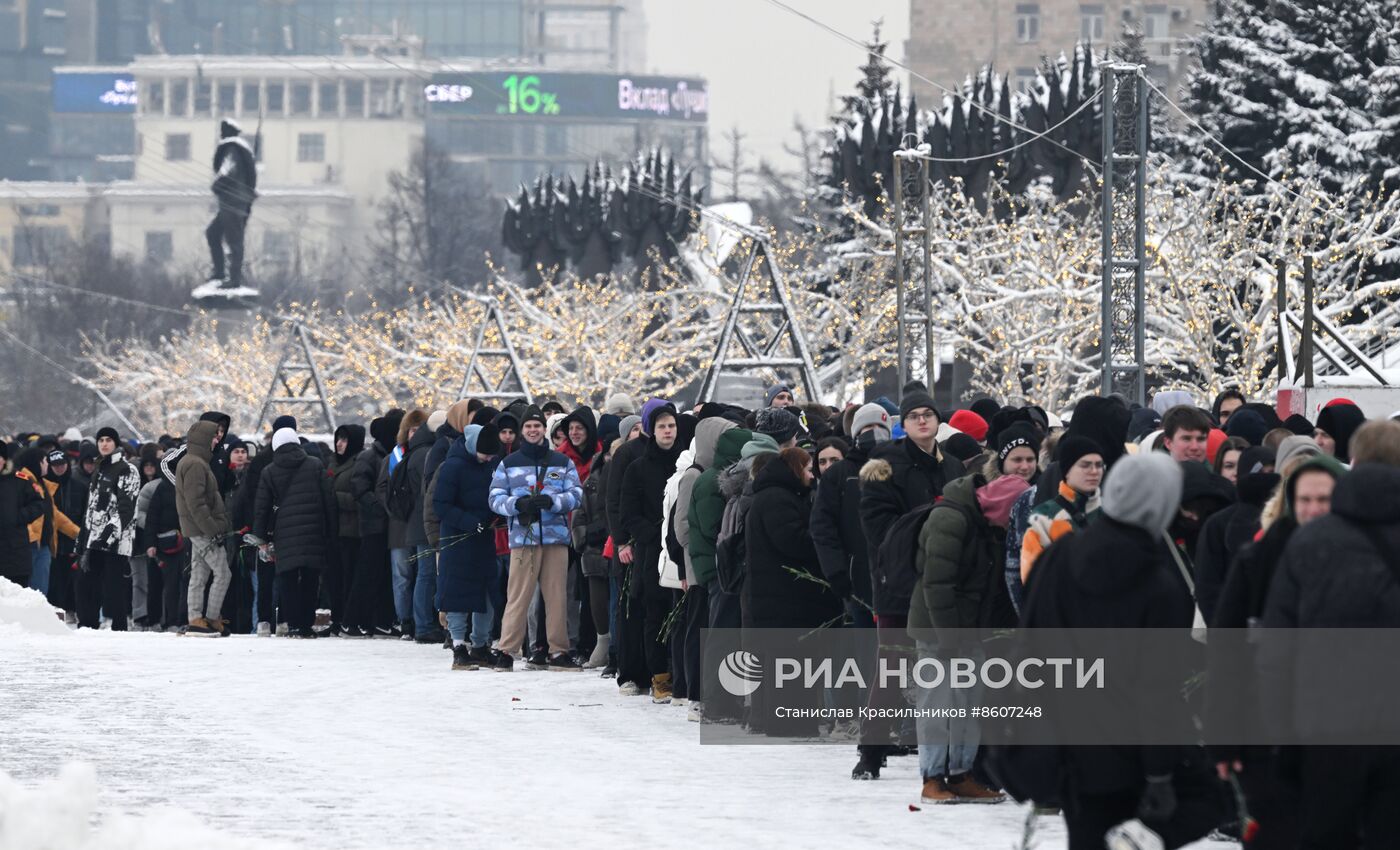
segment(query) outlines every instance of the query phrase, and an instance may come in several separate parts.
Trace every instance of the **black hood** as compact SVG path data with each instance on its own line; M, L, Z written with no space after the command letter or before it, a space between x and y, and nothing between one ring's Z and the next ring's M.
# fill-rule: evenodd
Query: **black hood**
M207 411L200 415L199 420L213 422L222 427L226 436L231 430L231 418L229 415L219 411Z
M1375 463L1363 463L1354 467L1338 480L1332 496L1332 513L1363 524L1400 524L1400 468Z
M567 434L570 423L577 422L583 426L586 432L586 436L583 447L575 446L572 448L582 461L586 462L590 460L598 448L598 429L596 417L592 409L586 406L581 406L565 417L560 426L564 430L567 440Z
M356 424L344 424L336 428L333 437L333 442L337 442L343 437L347 439L347 449L344 455L336 454L337 462L344 462L357 456L364 448L366 433L364 426Z
M386 453L392 450L396 443L398 427L404 415L402 411L397 411L398 416L388 415L372 420L369 430L370 436L379 447Z
M1355 432L1366 420L1364 413L1356 406L1348 404L1335 404L1324 408L1319 412L1316 424L1318 428L1324 431L1336 441L1336 458L1344 463L1350 463L1350 441Z
M1111 467L1124 455L1131 414L1119 400L1097 396L1088 396L1078 401L1065 434L1089 437L1102 449L1106 467Z

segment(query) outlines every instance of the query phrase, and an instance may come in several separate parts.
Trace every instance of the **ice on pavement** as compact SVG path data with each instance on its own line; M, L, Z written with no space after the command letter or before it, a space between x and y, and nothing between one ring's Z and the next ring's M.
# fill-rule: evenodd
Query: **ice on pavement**
M5 578L0 578L0 637L15 634L20 630L53 635L67 635L71 634L54 608L41 593L21 586Z
M17 783L38 787L68 762L88 763L96 770L98 830L116 830L159 807L173 807L191 814L139 822L171 824L170 832L203 823L223 838L180 844L208 848L242 847L238 840L281 841L300 850L368 848L573 846L582 848L779 846L846 847L861 843L1005 850L1019 846L1026 808L1018 805L926 807L914 813L920 785L916 758L894 758L879 782L853 782L854 746L702 746L684 708L619 695L615 684L592 673L453 671L443 649L401 642L237 637L213 640L84 630L63 639L26 632L0 634L0 762ZM1036 848L1064 847L1062 820L1038 818ZM9 783L0 795L0 820L18 797ZM101 842L93 848L166 846Z

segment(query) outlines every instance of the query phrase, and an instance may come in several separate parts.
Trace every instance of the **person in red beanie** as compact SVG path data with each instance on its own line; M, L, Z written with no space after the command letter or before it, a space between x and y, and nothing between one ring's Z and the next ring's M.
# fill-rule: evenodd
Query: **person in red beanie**
M1217 455L1220 449L1229 438L1225 431L1217 428L1213 428L1209 430L1207 437L1207 462L1213 466L1216 462Z
M949 421L950 426L971 437L981 445L985 445L989 424L979 415L969 410L959 410L953 413Z

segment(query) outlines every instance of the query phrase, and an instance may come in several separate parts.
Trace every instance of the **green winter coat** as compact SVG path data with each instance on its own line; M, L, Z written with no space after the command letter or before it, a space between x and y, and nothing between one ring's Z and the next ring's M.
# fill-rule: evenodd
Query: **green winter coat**
M211 463L212 451L211 444L217 433L218 424L210 421L199 421L191 427L187 436L187 449L176 468L175 486L176 492L176 505L182 534L187 537L215 537L229 531L231 526Z
M913 636L916 630L977 629L985 589L989 586L994 570L999 577L1001 565L995 555L993 540L977 499L976 490L987 483L983 476L976 474L958 478L945 486L942 496L942 503L964 506L968 511L935 507L919 534L920 582L911 600L908 622L909 633ZM966 549L969 537L974 534L981 534L980 544L970 552ZM973 527L968 520L968 513L977 518L982 528ZM963 570L964 556L972 563L969 570ZM967 574L959 580L960 571Z
M714 461L696 480L692 489L688 515L689 532L687 547L694 576L697 583L707 585L715 580L717 572L715 563L716 543L726 502L718 487L718 475L739 460L742 447L753 439L753 433L746 429L735 428L722 432L716 444Z

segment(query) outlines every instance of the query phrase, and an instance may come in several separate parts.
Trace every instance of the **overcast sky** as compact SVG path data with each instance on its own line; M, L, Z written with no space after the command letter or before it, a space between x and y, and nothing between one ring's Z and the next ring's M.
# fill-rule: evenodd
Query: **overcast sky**
M782 167L791 166L782 151L782 142L796 139L790 131L795 113L812 126L824 123L833 87L837 96L852 90L864 60L863 51L810 23L763 0L644 0L648 29L647 62L653 72L671 75L697 74L708 79L711 97L710 136L713 150L720 148L724 132L737 124L746 135L754 157L766 157ZM793 6L840 31L863 41L871 34L871 22L883 17L883 38L889 42L887 55L901 60L909 26L909 0L785 0Z

